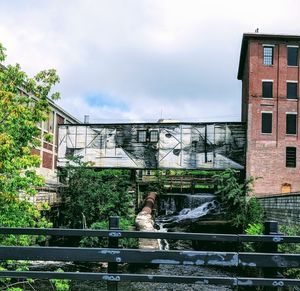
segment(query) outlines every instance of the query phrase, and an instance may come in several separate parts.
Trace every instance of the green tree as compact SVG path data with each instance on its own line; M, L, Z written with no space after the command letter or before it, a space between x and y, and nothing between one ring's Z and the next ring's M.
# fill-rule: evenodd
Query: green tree
M231 220L233 226L238 228L244 231L249 224L262 223L264 215L263 209L262 207L255 197L249 197L249 195L252 191L252 185L255 178L251 177L241 180L239 177L239 172L232 169L228 169L213 176L214 182L216 186L216 193L226 212L226 218Z
M73 228L91 227L92 224L98 221L107 221L108 217L114 215L118 215L124 218L128 218L132 216L134 212L134 200L132 194L127 191L131 185L130 178L130 170L110 170L110 169L98 171L87 167L88 165L80 162L76 160L77 166L68 166L60 173L61 177L65 177L67 185L62 193L62 199L63 201L61 211L65 226Z
M54 69L42 71L31 79L21 68L19 64L3 66L2 63L6 60L5 49L0 43L0 225L7 227L38 227L48 225L47 221L41 217L40 213L33 204L30 203L26 197L37 194L35 188L38 186L42 186L44 182L42 177L36 174L35 168L40 165L40 159L37 155L32 155L32 149L40 145L39 140L41 133L37 125L48 118L49 114L49 98L54 99L60 98L58 93L51 93L52 86L57 83L59 79ZM23 236L17 237L13 236L0 237L0 243L5 244L17 244L26 245L32 243L32 238Z

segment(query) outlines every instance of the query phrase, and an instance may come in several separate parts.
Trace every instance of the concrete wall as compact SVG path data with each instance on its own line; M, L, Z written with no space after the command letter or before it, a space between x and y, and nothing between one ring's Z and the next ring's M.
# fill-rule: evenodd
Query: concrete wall
M281 196L274 196L259 198L259 200L266 212L267 219L275 220L282 224L291 224L300 225L300 193L293 193L293 194Z

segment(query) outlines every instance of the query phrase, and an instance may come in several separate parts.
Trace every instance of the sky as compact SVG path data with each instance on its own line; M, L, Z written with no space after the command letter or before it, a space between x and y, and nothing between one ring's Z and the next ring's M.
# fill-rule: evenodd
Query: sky
M142 121L155 122L161 118L182 121L240 121L241 95L241 81L237 80L237 74L241 42L243 33L253 33L257 27L260 33L293 34L300 35L300 23L299 18L300 0L220 0L216 1L190 0L39 0L0 0L0 41L7 49L7 64L19 63L24 71L32 76L42 69L55 68L60 76L60 84L54 89L61 93L61 98L57 103L74 116L81 120L88 114L92 123L135 122Z

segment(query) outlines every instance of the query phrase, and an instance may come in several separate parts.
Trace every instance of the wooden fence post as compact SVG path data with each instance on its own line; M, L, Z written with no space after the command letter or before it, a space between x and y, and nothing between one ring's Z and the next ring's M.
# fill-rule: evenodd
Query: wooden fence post
M110 217L109 218L109 230L119 230L119 216L112 216ZM108 247L111 248L118 248L119 246L119 238L117 237L109 237L108 243ZM108 281L107 284L107 290L110 291L117 291L118 289L118 282L116 281ZM108 263L108 268L107 272L110 273L117 273L118 271L118 263Z

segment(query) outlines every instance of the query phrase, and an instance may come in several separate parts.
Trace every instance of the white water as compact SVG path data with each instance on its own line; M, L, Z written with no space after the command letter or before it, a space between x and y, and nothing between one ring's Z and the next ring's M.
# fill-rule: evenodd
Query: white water
M174 208L175 203L173 198L168 200L172 203L167 205L165 202L164 207L165 212L170 215L159 216L156 220L156 224L158 225L159 229L158 231L163 232L168 232L168 226L176 224L180 224L180 222L185 222L189 221L193 222L196 221L202 217L209 214L216 213L220 212L220 203L215 200L208 201L203 203L195 208L185 208L181 209L179 213L173 215L175 206ZM164 239L159 240L160 250L169 250L169 243Z
M174 222L178 222L188 220L192 220L192 221L196 220L201 217L214 212L220 208L219 201L218 203L216 200L212 200L214 201L206 202L197 207L193 209L187 208L182 209L177 215L169 215L158 217L156 223L160 223L164 224Z

